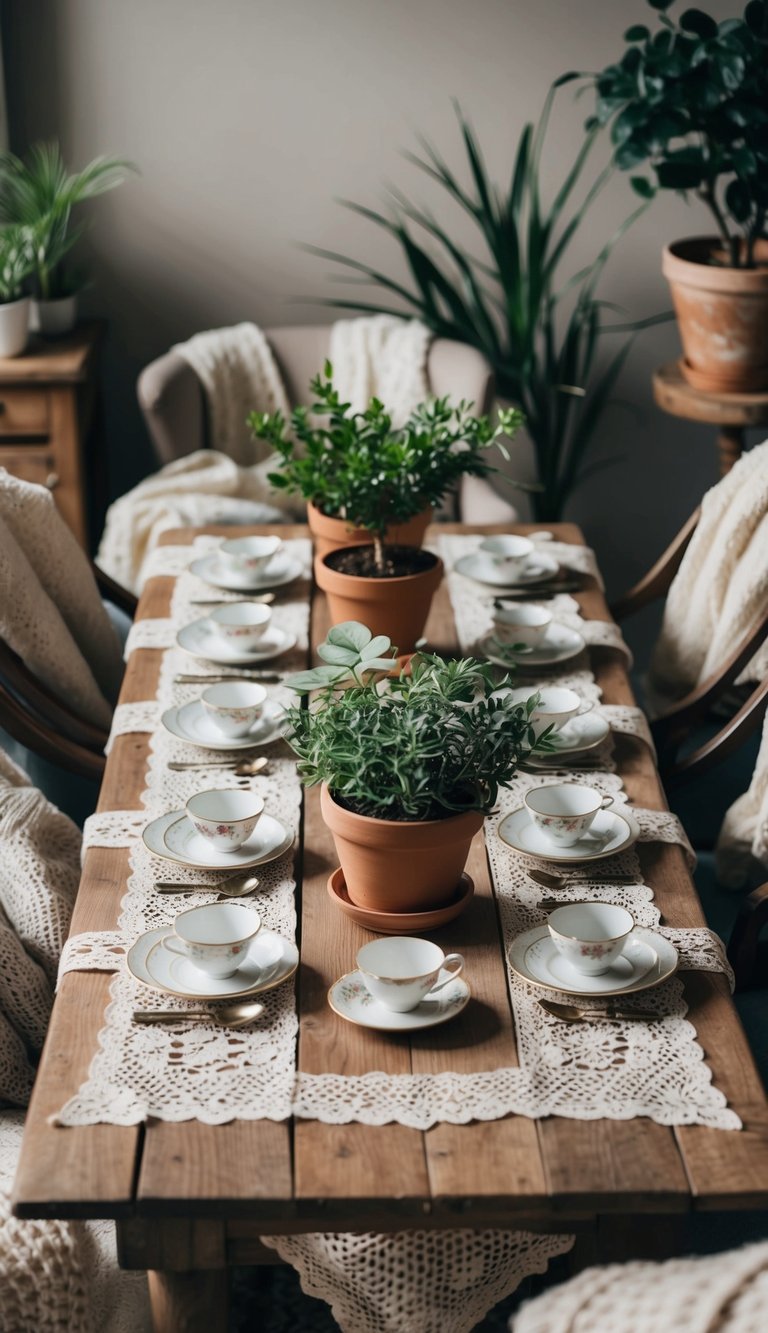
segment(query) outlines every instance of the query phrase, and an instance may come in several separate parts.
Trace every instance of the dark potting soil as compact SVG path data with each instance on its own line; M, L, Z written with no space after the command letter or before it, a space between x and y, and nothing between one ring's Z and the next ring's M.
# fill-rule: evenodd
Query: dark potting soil
M437 558L431 553L415 547L401 546L387 546L384 551L385 559L384 569L379 569L375 562L373 545L362 545L334 551L325 557L325 563L330 568L347 575L370 578L389 578L402 577L423 572L434 567Z

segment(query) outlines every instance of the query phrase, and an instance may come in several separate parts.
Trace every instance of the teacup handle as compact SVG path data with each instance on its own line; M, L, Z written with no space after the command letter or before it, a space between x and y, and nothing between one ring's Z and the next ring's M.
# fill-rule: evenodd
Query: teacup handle
M436 983L431 989L429 995L434 994L442 989L453 979L460 974L464 966L465 961L463 957L460 953L453 953L446 956L441 967L441 971L448 971L451 975L446 978L442 981Z
M605 795L601 802L600 809L605 809L612 805L614 801L614 797L610 795Z
M171 933L163 937L160 942L162 946L171 952L181 957L188 958L187 954L182 941L179 941L175 935Z
M584 716L593 709L595 705L594 701L588 701L582 699L580 708L577 716Z

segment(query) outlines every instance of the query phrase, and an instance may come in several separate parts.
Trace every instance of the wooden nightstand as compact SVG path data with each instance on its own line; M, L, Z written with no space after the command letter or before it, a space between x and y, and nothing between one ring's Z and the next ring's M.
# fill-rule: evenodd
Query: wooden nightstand
M0 359L0 466L22 479L47 486L54 494L58 509L83 546L88 550L88 531L85 451L96 400L97 355L104 328L102 321L80 324L73 333L57 340L45 340L33 337L25 353L17 358Z

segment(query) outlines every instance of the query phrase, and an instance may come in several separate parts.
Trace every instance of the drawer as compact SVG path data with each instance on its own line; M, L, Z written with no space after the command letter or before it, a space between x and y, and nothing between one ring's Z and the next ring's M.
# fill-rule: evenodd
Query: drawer
M59 478L55 468L55 459L52 450L30 446L15 448L0 445L0 466L15 476L22 480L43 485L53 491L59 486Z
M4 437L47 436L49 429L49 407L48 394L45 389L33 390L17 388L4 388L0 384L0 438Z

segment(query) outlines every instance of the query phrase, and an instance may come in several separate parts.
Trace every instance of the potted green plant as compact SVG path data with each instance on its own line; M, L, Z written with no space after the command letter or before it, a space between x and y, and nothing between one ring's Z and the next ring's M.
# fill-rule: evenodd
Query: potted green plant
M621 59L593 77L597 96L596 121L610 123L616 166L634 173L647 163L652 175L632 174L631 183L641 198L651 199L660 188L699 198L715 222L717 234L673 242L663 252L663 271L670 282L684 351L683 372L693 386L709 392L751 392L768 388L768 241L765 230L768 207L768 0L749 0L742 15L719 23L700 9L686 9L676 23L668 14L676 0L647 0L659 20L655 31L636 23L625 32L626 49Z
M23 227L5 227L0 230L0 357L13 357L23 353L28 339L30 297L23 295L23 284L33 269L34 262L30 235Z
M310 522L322 544L316 553L315 576L318 584L328 595L333 623L364 618L375 634L384 634L399 644L403 652L411 651L424 626L431 599L443 573L439 557L406 542L420 540L434 506L440 503L463 475L486 476L494 470L486 454L493 444L506 454L501 436L512 437L522 422L521 414L513 409L502 412L495 427L484 417L473 416L468 404L451 405L447 398L433 399L418 406L402 427L396 429L382 403L374 398L364 412L353 412L334 389L330 362L310 384L315 400L310 407L296 407L289 422L280 414L251 413L249 421L255 436L270 443L281 461L280 469L269 475L272 486L301 494L308 501ZM334 519L340 531L333 537L317 523Z
M76 206L121 184L132 164L115 158L98 157L77 173L68 174L58 142L41 142L33 146L24 160L11 153L0 154L0 221L28 228L34 239L32 327L45 334L54 335L70 331L76 320L78 292L83 284L83 276L65 262L72 248L83 232L83 227L71 227L72 211Z
M454 895L473 838L496 803L499 788L508 783L533 748L550 749L547 732L536 741L529 720L536 696L524 706L513 704L506 688L512 677L496 682L491 665L468 659L445 661L429 654L417 653L405 668L381 678L393 668L392 648L385 636L373 636L367 626L352 622L335 627L318 650L324 665L289 678L287 683L301 695L316 692L309 707L296 706L288 711L288 739L298 757L298 770L306 785L322 783L321 806L324 819L333 834L349 897L356 906L387 912L415 912L440 908Z

